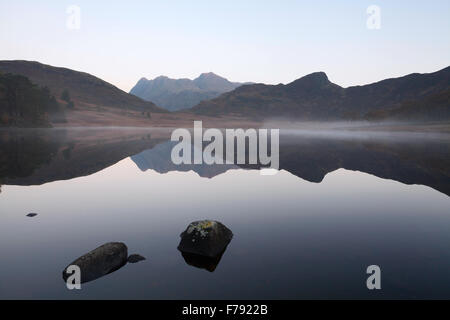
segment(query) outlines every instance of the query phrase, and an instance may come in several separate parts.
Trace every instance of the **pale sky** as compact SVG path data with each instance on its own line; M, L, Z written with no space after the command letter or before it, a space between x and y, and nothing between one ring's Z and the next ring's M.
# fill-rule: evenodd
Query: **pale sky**
M414 72L433 72L450 65L450 0L423 1L383 0L361 1L260 1L216 1L212 0L168 1L75 1L0 0L0 60L25 59L87 72L113 84L128 92L141 77L153 78L163 74L172 78L196 78L200 73L212 71L233 81L250 81L271 84L288 83L311 72L325 71L330 80L344 87L369 83ZM380 29L368 29L366 22L369 16L366 11L369 5L377 5L381 10ZM69 29L66 25L69 15L66 11L71 4L81 8L80 29Z

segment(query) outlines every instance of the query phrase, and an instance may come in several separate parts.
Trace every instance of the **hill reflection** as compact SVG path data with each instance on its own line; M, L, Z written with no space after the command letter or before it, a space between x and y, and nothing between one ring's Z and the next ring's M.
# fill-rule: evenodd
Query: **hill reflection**
M170 130L75 130L46 130L20 130L0 132L0 185L38 185L49 182L69 179L92 174L110 166L125 158L130 157L141 171L152 170L162 173L173 171L194 171L202 177L212 178L231 169L259 169L259 165L173 165L170 154L174 142L169 141ZM322 181L325 175L340 168L368 173L384 179L390 179L407 184L421 184L450 195L450 139L423 140L417 139L332 139L321 136L280 135L280 168L308 181L318 183Z

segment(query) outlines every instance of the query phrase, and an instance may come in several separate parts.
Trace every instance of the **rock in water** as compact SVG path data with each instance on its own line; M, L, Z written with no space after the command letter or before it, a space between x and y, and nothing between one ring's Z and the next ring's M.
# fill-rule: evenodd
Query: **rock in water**
M37 213L29 213L25 216L29 217L33 217L37 216Z
M220 255L225 249L233 237L231 230L221 223L217 221L207 220L191 222L186 230L180 235L181 239L178 249L183 253L188 253L214 258Z
M128 258L128 262L131 263L136 263L141 261L146 260L146 258L138 254L131 254Z
M103 245L80 257L66 267L63 272L63 278L65 282L70 275L65 272L70 265L76 265L80 268L81 274L81 283L89 282L119 269L127 263L128 251L127 247L124 243L118 242L111 242Z

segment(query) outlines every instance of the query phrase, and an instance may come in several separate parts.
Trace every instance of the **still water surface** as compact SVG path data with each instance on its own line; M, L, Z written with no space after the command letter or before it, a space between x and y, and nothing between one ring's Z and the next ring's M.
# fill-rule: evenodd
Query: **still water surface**
M1 133L0 186L0 298L77 299L112 298L131 299L250 299L343 298L450 298L450 140L447 136L373 135L305 135L288 132L280 138L280 172L273 176L262 176L256 168L232 166L175 166L170 159L171 143L164 132L108 130L41 130L37 131L6 131ZM177 249L181 234L190 222L204 219L219 220L231 230L234 236L213 272L188 264ZM97 280L82 284L82 289L69 291L62 279L62 271L73 260L103 244L112 241L125 242L129 254L138 253L147 259L124 267ZM369 291L366 287L366 267L374 264L381 267L381 291ZM39 213L34 218L26 217L29 212Z

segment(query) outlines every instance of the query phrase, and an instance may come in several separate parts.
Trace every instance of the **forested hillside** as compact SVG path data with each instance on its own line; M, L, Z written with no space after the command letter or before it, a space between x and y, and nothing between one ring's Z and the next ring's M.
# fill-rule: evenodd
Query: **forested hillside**
M0 126L10 126L27 127L34 126L45 127L50 126L50 121L57 122L61 122L65 121L64 112L64 107L59 105L55 97L51 95L49 89L45 87L40 87L34 84L26 77L20 75L4 74L0 74Z

